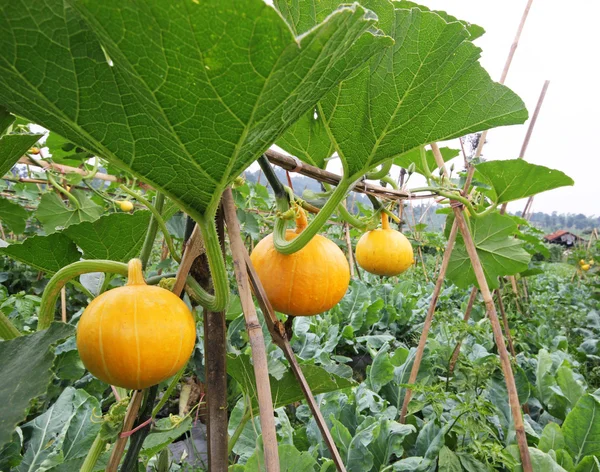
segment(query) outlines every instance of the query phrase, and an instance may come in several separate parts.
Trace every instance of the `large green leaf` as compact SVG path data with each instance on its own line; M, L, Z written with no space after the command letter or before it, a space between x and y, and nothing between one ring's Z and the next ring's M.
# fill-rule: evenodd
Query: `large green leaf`
M82 390L77 390L72 387L67 387L53 405L48 408L45 412L22 427L24 434L28 439L23 460L16 472L28 472L36 470L46 470L50 467L85 457L100 429L100 422L93 420L93 415L100 411L99 401Z
M357 4L343 7L305 35L296 38L278 13L262 0L207 0L202 2L157 0L127 6L120 0L72 0L50 0L32 10L25 1L0 0L0 30L7 33L0 38L0 101L8 110L32 120L141 177L180 203L192 215L215 212L224 187L273 143L291 125L313 107L320 98L382 48L392 45L392 40L374 31L375 17Z
M330 373L322 367L311 365L301 365L302 371L310 387L313 394L325 393L353 386L355 382ZM258 406L256 390L256 381L253 367L248 356L244 355L228 356L227 367L228 374L237 381L245 392L251 396L254 410L258 411ZM275 409L303 399L304 395L294 375L290 370L286 370L280 379L270 376L271 390Z
M80 260L81 256L76 246L68 237L61 233L56 233L46 236L32 236L26 239L21 243L14 243L4 248L0 248L0 253L36 268L39 270L50 273L56 272L67 265Z
M576 464L586 456L593 455L600 458L600 398L597 391L595 394L588 394L580 398L575 407L567 416L563 424L562 428L565 439L566 448L571 454Z
M577 466L574 472L600 472L600 463L599 459L595 456L586 456Z
M308 451L299 452L292 444L282 444L278 446L278 453L280 465L280 472L311 472L317 469L317 463ZM264 469L264 457L262 448L259 447L254 454L249 459L244 469L244 472L262 472Z
M42 224L47 234L53 233L74 224L80 223L84 221L93 221L99 218L104 211L102 207L90 200L84 192L79 190L74 190L72 193L79 203L79 208L74 207L72 204L66 205L56 193L50 192L43 194L35 215Z
M45 392L47 388L52 375L52 366L55 356L51 347L59 341L72 335L74 330L72 326L62 323L52 323L48 329L27 336L23 336L7 341L0 342L0 377L2 381L0 385L0 448L11 439L12 434L16 425L25 419L30 401Z
M535 448L529 446L529 451L533 472L567 472L564 468L559 465L550 455ZM523 472L519 450L516 445L510 445L507 449L513 456L517 462L513 469L513 472Z
M142 247L147 230L151 214L149 211L137 211L133 214L115 213L106 215L92 222L85 222L75 225L69 226L63 233L71 239L82 250L84 259L105 259L125 262L138 255Z
M539 440L538 447L541 451L546 452L552 450L556 451L564 448L565 444L564 436L560 427L557 423L548 423L544 428L541 436Z
M574 185L574 181L563 172L542 166L529 163L522 159L505 160L484 162L476 165L476 172L475 176L477 181L482 181L490 185L491 189L486 192L492 200L498 203L504 203L519 199L564 186Z
M353 181L383 161L393 158L424 144L456 137L492 127L525 122L527 115L523 102L507 88L493 82L478 62L480 51L469 39L471 35L462 23L453 21L447 22L441 15L418 8L395 8L392 2L385 0L369 0L362 3L378 15L380 28L395 39L395 46L377 54L365 67L342 82L318 104L339 154L344 163L346 176ZM306 31L337 7L337 0L279 0L275 3L298 33Z
M37 134L8 134L0 137L0 177L3 177L16 163L43 135Z
M28 213L22 206L4 198L0 198L0 219L14 234L20 234L24 232L26 226L26 222L28 218Z
M327 163L327 159L332 156L334 149L321 116L316 109L312 109L302 117L283 134L276 143L279 146L302 161L320 168L325 168Z
M527 269L531 256L523 248L521 242L512 236L517 229L517 225L510 217L496 213L491 213L480 218L471 218L471 228L472 236L490 288L498 288L498 277L516 274ZM447 271L447 278L461 288L467 288L477 283L473 269L462 238L458 237Z
M4 134L12 124L15 120L15 117L8 112L7 110L2 107L0 107L0 135Z

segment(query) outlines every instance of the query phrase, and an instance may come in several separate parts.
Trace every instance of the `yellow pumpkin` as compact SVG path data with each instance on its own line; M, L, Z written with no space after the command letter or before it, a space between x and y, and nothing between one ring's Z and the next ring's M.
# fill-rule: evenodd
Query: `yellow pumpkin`
M365 270L376 275L389 276L395 276L407 270L414 262L414 256L411 244L407 238L399 231L390 228L387 214L382 211L382 227L365 233L361 237L356 246L356 259L358 264Z
M586 264L586 261L583 259L582 258L579 262L580 266L584 266L582 265Z
M84 311L78 324L76 340L79 353L84 365L94 376L109 384L130 389L142 389L156 384L171 377L186 364L194 348L196 333L193 315L183 301L170 291L156 286L148 286L143 279L141 260L134 259L129 262L128 281L126 285L106 292L95 298Z
M127 200L121 200L123 201L118 201L117 203L122 211L127 212L129 212L133 210L134 206L132 202Z
M584 271L588 271L590 269L590 265L589 264L585 264L581 266L581 269Z
M318 314L328 310L337 304L345 294L349 285L350 273L346 257L337 245L323 236L316 234L304 248L291 255L285 255L277 251L274 245L272 233L257 243L250 257L271 304L275 310L293 316L309 316ZM295 238L307 226L306 213L299 207L295 230L286 230L286 241Z

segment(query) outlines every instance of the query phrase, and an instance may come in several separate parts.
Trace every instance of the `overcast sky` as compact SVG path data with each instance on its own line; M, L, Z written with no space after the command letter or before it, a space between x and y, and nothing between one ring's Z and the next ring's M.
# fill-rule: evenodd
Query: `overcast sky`
M600 215L600 151L595 141L600 133L600 27L598 23L600 16L600 3L596 0L534 0L506 82L524 101L531 115L534 109L544 81L550 79L550 85L526 155L526 161L562 170L576 181L574 186L543 193L535 198L534 211L579 213ZM487 33L475 42L483 50L481 62L495 81L499 78L527 0L420 0L431 9L445 10L456 17L482 26ZM517 158L527 127L526 125L501 128L489 131L484 157L488 159ZM522 208L524 202L515 202L508 209L514 211Z

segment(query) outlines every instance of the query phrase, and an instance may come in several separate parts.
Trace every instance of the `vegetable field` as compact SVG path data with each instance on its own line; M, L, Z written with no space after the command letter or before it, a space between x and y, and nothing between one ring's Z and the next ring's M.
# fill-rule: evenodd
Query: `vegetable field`
M496 83L479 63L482 27L408 1L372 0L349 4L326 0L237 0L118 1L48 0L42 3L0 0L0 471L406 472L600 472L600 244L597 230L577 236L574 247L552 245L529 219L536 194L575 184L564 172L528 162L525 154L549 85L546 81L532 113L505 83L532 1L528 0L500 80ZM522 125L524 140L520 155L504 160L486 160L484 150L488 129ZM446 219L442 231L425 224L427 211ZM301 187L300 175L318 183L319 192ZM517 217L509 206L526 198L525 210Z

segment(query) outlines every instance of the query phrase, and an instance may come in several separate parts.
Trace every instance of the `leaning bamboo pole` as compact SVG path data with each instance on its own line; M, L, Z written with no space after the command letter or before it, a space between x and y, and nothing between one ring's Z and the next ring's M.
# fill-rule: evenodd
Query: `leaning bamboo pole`
M240 299L246 322L252 354L260 416L261 429L263 440L265 467L267 472L278 472L280 468L278 453L278 445L275 424L274 413L269 376L265 341L252 297L246 265L245 255L247 252L241 237L238 219L231 189L227 187L222 198L222 204L229 238L235 273Z

